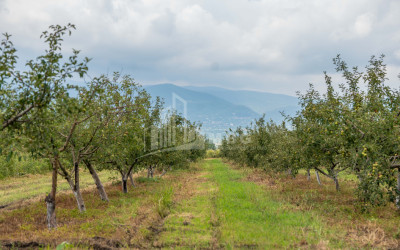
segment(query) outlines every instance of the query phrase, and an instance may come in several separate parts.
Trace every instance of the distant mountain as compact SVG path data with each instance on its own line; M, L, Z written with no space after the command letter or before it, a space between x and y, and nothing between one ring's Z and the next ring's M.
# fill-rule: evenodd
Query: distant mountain
M299 108L298 103L298 98L291 96L280 94L274 94L265 92L261 92L244 90L230 90L222 88L214 87L206 87L188 86L184 88L196 91L210 94L223 99L232 103L245 106L255 111L261 116L262 114L266 114L267 119L271 119L275 121L275 122L279 122L283 120L283 118L280 113L282 111L286 114L290 115L294 115Z
M186 102L187 118L193 121L197 121L203 123L202 130L211 137L215 137L218 134L223 134L227 129L239 126L247 126L253 120L259 117L258 113L245 106L235 104L213 95L206 93L188 89L171 84L161 84L157 85L153 85L145 86L145 88L153 97L158 96L162 97L164 99L166 107L173 107L173 99L175 95L176 107L174 107L178 112L184 114L184 107Z
M226 130L240 126L247 126L255 119L260 117L265 112L266 118L279 122L283 120L280 111L284 111L287 114L294 114L298 109L297 102L297 98L291 96L252 91L244 91L240 90L236 91L215 87L199 87L187 86L183 87L165 83L166 84L150 85L144 86L147 91L154 97L159 96L164 99L166 107L174 108L180 113L184 114L186 105L186 114L188 119L203 123L202 131L217 143L220 141ZM173 107L174 103L173 99L175 99L175 107Z

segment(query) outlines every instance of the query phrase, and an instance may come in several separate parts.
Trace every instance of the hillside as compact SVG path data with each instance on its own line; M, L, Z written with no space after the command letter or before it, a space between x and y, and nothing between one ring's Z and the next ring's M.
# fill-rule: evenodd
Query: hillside
M298 100L296 97L280 94L276 94L264 92L251 91L247 90L232 90L216 87L208 87L188 86L184 88L196 91L211 94L225 100L238 105L242 105L247 107L251 109L261 115L266 113L266 117L273 120L277 122L281 121L282 119L280 112L283 111L287 114L294 114L298 109Z
M145 86L145 89L153 96L161 96L165 101L166 107L173 107L173 94L177 95L176 108L179 113L184 113L183 101L177 100L181 98L186 102L187 112L187 117L191 120L203 123L202 131L218 143L225 131L230 128L235 128L239 126L247 126L256 118L260 117L262 114L266 114L266 118L279 122L283 120L283 116L279 112L283 111L287 114L294 114L298 109L296 97L278 94L274 94L263 92L240 90L235 91L216 87L201 87L187 86L183 87L167 83L161 84Z
M182 103L186 102L187 112L187 117L192 121L200 122L203 124L202 131L211 137L218 137L224 133L226 129L241 126L245 126L260 115L258 113L243 105L237 105L216 96L207 93L191 90L171 84L160 84L158 85L145 86L146 90L153 96L159 96L164 98L166 108L172 108L173 104L173 94L177 95L176 108L179 113L184 113L184 104ZM184 102L178 100L181 98Z

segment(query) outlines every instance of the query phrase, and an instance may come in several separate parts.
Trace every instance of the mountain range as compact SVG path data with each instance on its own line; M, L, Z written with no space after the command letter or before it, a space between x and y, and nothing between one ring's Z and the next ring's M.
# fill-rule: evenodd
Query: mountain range
M179 86L168 83L163 84L149 85L143 87L154 97L159 96L164 99L165 106L170 109L174 109L185 116L190 120L202 123L201 131L216 143L219 143L226 130L240 126L247 126L255 119L261 117L264 113L267 119L271 119L276 122L280 122L284 119L280 113L282 110L285 114L292 115L298 110L298 100L296 97L280 94L243 90L232 90L216 87Z

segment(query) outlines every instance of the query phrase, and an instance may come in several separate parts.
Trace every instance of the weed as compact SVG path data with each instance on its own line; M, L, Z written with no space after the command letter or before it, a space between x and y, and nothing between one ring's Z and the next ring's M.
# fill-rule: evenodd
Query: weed
M65 241L61 243L62 244L57 245L56 250L72 249L74 248L74 245L69 243Z
M164 187L156 196L156 211L161 218L165 218L170 212L173 202L173 198L174 192L172 187Z

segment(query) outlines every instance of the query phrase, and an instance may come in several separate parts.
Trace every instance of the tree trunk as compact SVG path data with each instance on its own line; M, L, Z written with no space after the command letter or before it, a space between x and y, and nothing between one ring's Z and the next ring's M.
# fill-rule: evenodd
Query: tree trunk
M47 221L48 229L52 229L57 227L56 216L56 193L57 187L58 167L58 158L54 159L52 163L53 167L52 180L52 187L51 192L45 199L45 200L47 207Z
M307 169L307 179L309 182L311 177L310 176L310 169Z
M56 219L56 215L55 208L56 208L55 199L49 194L45 199L46 204L47 208L47 221L48 229L50 230L57 227Z
M77 189L73 191L73 192L77 202L78 207L80 212L85 212L86 210L83 198L81 193L80 188Z
M83 199L80 188L80 179L79 166L78 162L76 162L74 167L75 177L75 187L74 194L76 198L77 202L80 212L82 212L86 211L85 205Z
M84 161L84 162L88 169L92 177L95 182L98 192L100 196L101 200L106 201L108 202L109 200L106 192L98 175L96 171L89 161Z
M78 165L76 162L74 165L74 173L75 177L73 182L71 178L71 177L66 170L62 167L61 168L62 173L63 171L63 176L67 181L76 199L78 208L80 212L82 212L86 211L85 205L83 199L80 189L79 182L79 172Z
M315 171L317 180L320 186L321 184L322 186L320 178L319 173L316 169Z
M397 190L400 194L400 169L398 169L397 174ZM400 196L398 193L396 196L396 205L398 210L400 210Z
M133 179L132 172L129 174L129 178L132 186L135 187L135 184Z
M147 177L149 178L153 178L153 166L150 165L148 168L148 173Z
M335 183L335 187L337 192L341 191L340 190L339 182L336 175L335 176L334 174L333 179Z
M84 202L80 189L80 186L76 187L73 182L69 176L66 176L65 178L69 184L72 191L74 195L77 202L77 205L80 212L82 212L86 211L85 205Z
M163 171L161 175L160 174L160 179L162 177L167 173L168 169L163 169Z
M122 178L122 189L123 193L127 193L128 192L127 185L127 178L128 177L124 176Z

